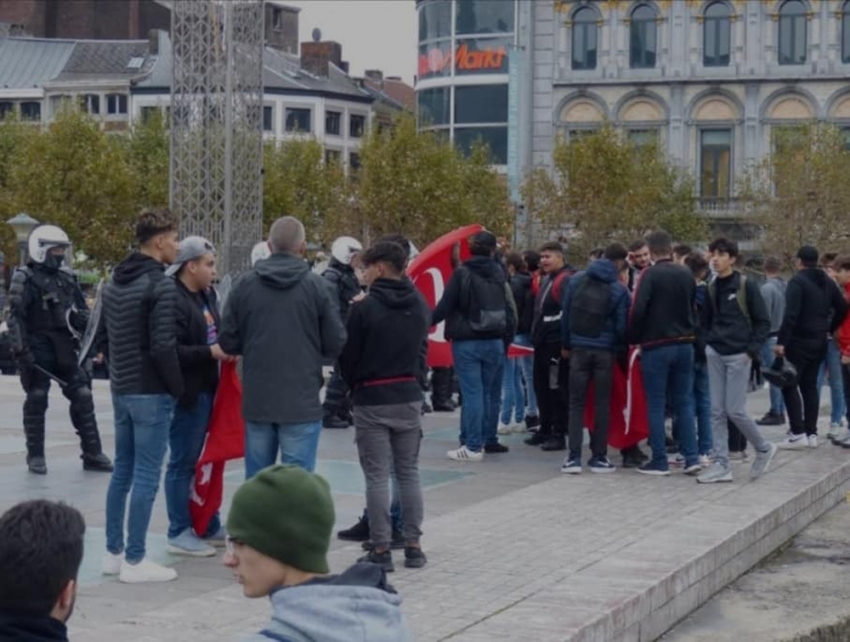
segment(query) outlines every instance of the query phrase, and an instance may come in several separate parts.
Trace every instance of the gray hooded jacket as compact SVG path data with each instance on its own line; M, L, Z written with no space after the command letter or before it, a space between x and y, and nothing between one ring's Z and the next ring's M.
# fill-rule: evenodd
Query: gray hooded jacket
M307 263L300 258L289 254L277 253L260 262L236 282L226 304L219 336L219 345L227 354L243 356L243 415L246 421L262 423L295 424L319 421L323 415L318 394L323 384L322 361L336 359L344 346L346 335L333 294L324 278L311 272Z

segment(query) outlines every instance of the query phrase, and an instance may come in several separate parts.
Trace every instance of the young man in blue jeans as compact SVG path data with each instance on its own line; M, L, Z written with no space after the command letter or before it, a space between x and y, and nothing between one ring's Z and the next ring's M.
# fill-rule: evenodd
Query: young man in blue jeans
M681 452L685 459L684 472L693 476L700 472L694 414L693 382L694 378L694 345L696 334L695 280L689 269L672 261L672 239L666 232L656 231L649 235L647 242L654 263L643 272L636 291L630 325L631 343L641 347L641 365L649 415L649 440L652 451L652 459L637 470L642 474L665 476L669 474L664 422L668 390L676 424L674 432L678 435Z
M197 534L193 531L190 510L191 492L198 461L203 450L218 381L218 361L229 359L217 343L220 320L217 297L212 285L216 275L215 251L211 243L202 237L192 236L181 241L177 260L165 273L174 278L178 293L176 309L177 333L177 351L184 384L184 392L177 405L171 425L169 439L170 459L167 467L164 486L169 522L167 551L173 554L200 557L215 556L215 550L210 544L224 545L224 533L217 513L204 532Z
M184 393L177 352L175 311L177 292L174 281L164 275L165 266L175 261L178 251L177 219L167 210L143 212L138 218L135 233L139 248L117 265L103 295L103 314L105 335L101 332L98 345L108 358L115 425L115 447L114 470L106 499L106 553L103 566L104 575L117 575L124 583L160 582L176 579L176 571L145 558L145 541L168 441L168 434L176 401ZM124 529L128 493L130 495L126 547Z
M243 414L246 424L245 458L246 478L251 478L260 470L276 463L279 451L282 463L295 464L310 471L314 470L323 414L319 394L323 383L322 362L336 360L345 342L345 331L332 293L322 277L313 273L303 257L306 250L305 229L297 218L287 216L278 219L271 227L269 241L273 255L259 262L235 284L224 310L218 343L225 354L243 356Z

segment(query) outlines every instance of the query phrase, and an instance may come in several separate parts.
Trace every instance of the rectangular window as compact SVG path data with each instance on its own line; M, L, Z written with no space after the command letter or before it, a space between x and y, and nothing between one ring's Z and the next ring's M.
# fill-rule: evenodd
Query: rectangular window
M656 24L654 20L637 20L633 19L630 26L630 67L634 69L649 68L654 68L656 64L657 32Z
M7 117L12 115L14 111L14 103L10 101L2 101L0 104L0 120Z
M454 133L455 145L467 155L477 141L486 144L490 151L492 164L497 165L507 165L507 127L482 127L478 128L455 128Z
M730 39L731 27L731 21L727 18L709 18L705 20L704 29L704 46L703 65L706 67L723 67L730 65L730 57L731 43Z
M435 0L423 4L419 10L419 42L449 37L451 34L451 0Z
M807 33L807 18L803 15L794 15L792 16L781 16L779 22L779 48L778 61L780 65L798 65L806 63Z
M273 14L272 12L273 20L273 29L276 31L281 31L283 28L283 10L279 8L273 8Z
M87 94L80 97L80 108L87 113L94 115L100 115L100 96L96 94Z
M454 122L458 124L471 123L508 123L508 84L486 85L460 86L455 88Z
M143 123L147 123L151 121L151 120L159 110L159 107L153 106L142 106L140 112L141 120Z
M574 22L572 32L572 69L577 70L591 70L596 69L597 64L598 28L595 22L588 21Z
M420 127L427 127L448 124L451 116L450 107L450 90L449 86L419 91L417 94L418 118Z
M312 131L311 120L311 110L303 108L286 108L286 119L285 128L287 132L292 132L309 133Z
M456 34L487 34L512 33L514 29L515 0L456 0Z
M702 198L721 199L726 199L730 198L732 133L732 129L707 129L700 132L700 157L701 169L700 182L701 194Z
M341 113L333 111L326 111L325 130L326 135L333 135L337 136L341 135Z
M365 129L365 116L359 115L350 115L349 130L349 136L352 138L360 138L364 135Z
M128 106L127 95L123 94L110 94L106 96L107 102L107 113L111 115L127 114Z
M275 128L274 125L274 106L270 105L263 105L263 131L268 132L273 132Z
M24 102L20 104L21 119L25 121L41 121L41 103L32 101L33 102Z
M637 147L648 145L658 144L659 140L659 129L633 129L628 131L627 136L629 143Z
M327 149L325 152L325 161L328 166L334 163L339 163L341 160L341 153L339 150L335 150Z
M355 171L359 170L361 166L361 161L359 153L350 152L349 155L349 165L351 170Z
M850 6L843 11L841 21L841 32L842 54L842 63L850 63Z

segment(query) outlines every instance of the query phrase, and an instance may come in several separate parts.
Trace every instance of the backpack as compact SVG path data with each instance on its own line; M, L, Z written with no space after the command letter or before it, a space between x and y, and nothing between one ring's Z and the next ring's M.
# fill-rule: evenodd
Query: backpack
M506 292L505 285L488 281L468 269L464 269L464 287L468 303L469 323L470 327L474 332L484 334L505 335L508 330L508 322Z
M611 288L610 284L586 276L579 281L572 296L569 314L569 333L588 338L597 338L601 336L608 316Z
M739 273L739 283L736 293L737 303L749 325L752 326L752 322L748 304L748 297L746 289L747 277L743 274ZM716 300L716 279L713 279L708 286L708 292L710 300L710 304L714 307Z

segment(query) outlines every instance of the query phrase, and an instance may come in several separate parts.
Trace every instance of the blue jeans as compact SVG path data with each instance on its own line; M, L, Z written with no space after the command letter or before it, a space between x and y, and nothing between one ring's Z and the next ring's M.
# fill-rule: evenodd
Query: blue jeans
M843 419L846 411L844 397L840 350L834 339L830 338L828 342L827 356L819 371L817 383L818 395L820 400L820 392L826 375L828 374L830 391L831 416L830 420L832 424L839 424Z
M106 549L113 554L124 553L128 563L137 563L145 557L145 540L158 487L164 458L168 442L168 435L176 400L167 394L149 395L123 395L112 393L115 430L115 446L114 469L106 497ZM127 524L127 544L125 553L124 522L128 493L130 497Z
M212 409L214 395L210 393L202 393L194 406L188 407L177 406L170 426L169 441L170 459L167 466L164 487L169 522L168 537L174 538L193 526L190 511L190 499L197 463L203 450ZM199 533L198 536L213 535L222 527L217 513L210 522L205 533Z
M649 441L652 451L652 463L663 469L668 469L664 422L665 418L665 408L668 390L670 394L670 403L674 420L674 430L687 466L698 464L698 454L694 412L694 348L692 344L673 344L642 351L641 356L641 365L649 418Z
M533 354L526 357L510 358L506 359L502 385L501 423L509 424L513 410L516 423L522 422L526 416L538 416L537 402L533 384ZM529 335L517 335L514 340L516 344L531 347Z
M296 424L287 424L260 422L246 422L245 451L246 480L252 478L257 472L276 463L279 449L281 456L281 463L297 465L311 472L315 467L318 444L321 431L321 421Z
M769 385L770 405L770 414L780 416L784 416L785 412L785 405L781 390L775 386ZM773 336L768 338L762 346L761 357L761 364L763 368L770 368L775 360L775 356L773 350L777 343L777 337Z
M695 405L698 442L698 450L700 455L709 455L713 449L713 433L711 413L711 400L707 362L696 361L694 369L694 383L693 392Z
M498 413L500 402L499 396L505 359L505 348L502 339L454 341L452 347L455 372L458 378L462 397L460 442L473 452L480 452L485 444L497 443L497 434Z

